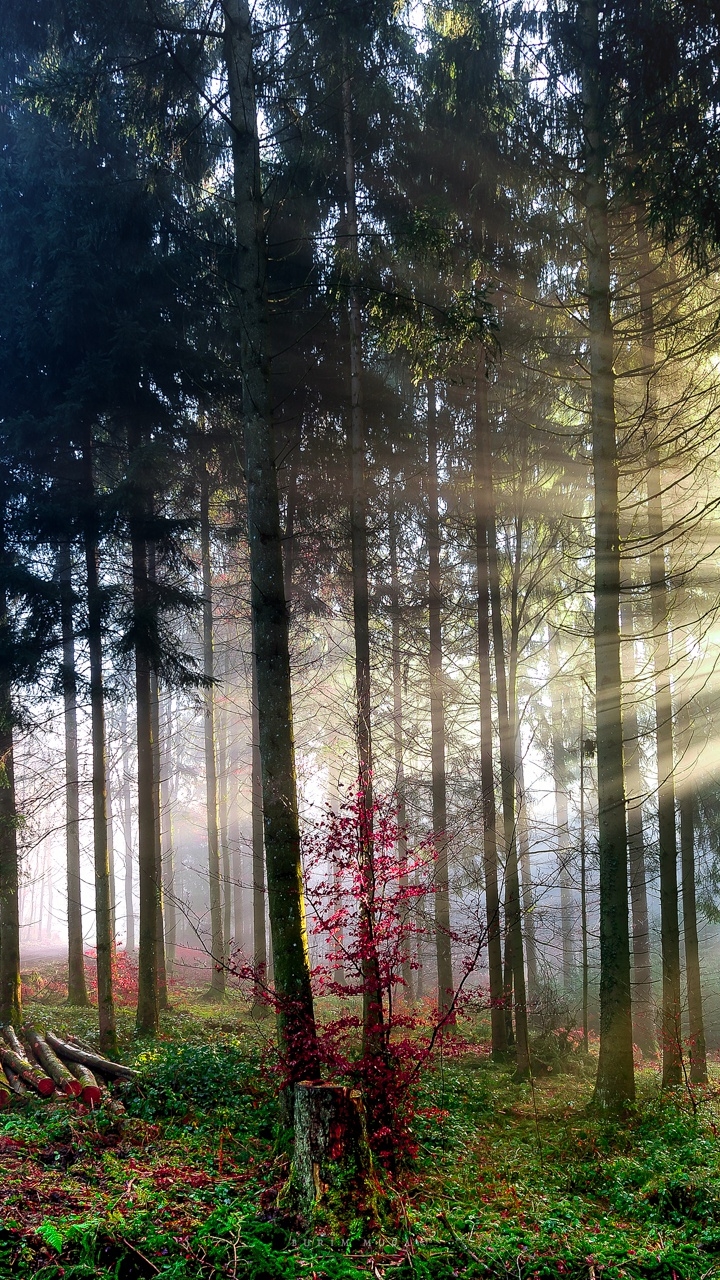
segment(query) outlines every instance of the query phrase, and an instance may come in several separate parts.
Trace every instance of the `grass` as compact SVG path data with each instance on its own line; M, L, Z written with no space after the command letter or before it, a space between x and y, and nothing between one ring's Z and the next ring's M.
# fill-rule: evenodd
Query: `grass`
M0 1115L0 1276L49 1280L125 1280L157 1276L164 1280L230 1277L247 1280L450 1280L454 1277L580 1278L584 1280L705 1280L720 1275L720 1087L717 1080L705 1091L662 1098L654 1071L640 1071L638 1108L622 1125L601 1119L591 1111L592 1064L574 1058L575 1074L546 1074L532 1086L513 1084L510 1071L491 1065L483 1044L468 1045L436 1062L423 1079L415 1124L418 1155L386 1191L386 1227L369 1242L351 1230L344 1242L300 1235L292 1222L275 1221L268 1210L289 1172L272 1080L264 1054L273 1025L252 1023L239 999L231 996L219 1010L187 992L175 995L176 1011L163 1017L162 1038L153 1046L133 1041L131 1010L120 1011L120 1032L124 1055L139 1065L142 1080L93 1113L63 1101L47 1104L29 1097ZM37 1025L96 1038L95 1013L40 1004L28 1008Z

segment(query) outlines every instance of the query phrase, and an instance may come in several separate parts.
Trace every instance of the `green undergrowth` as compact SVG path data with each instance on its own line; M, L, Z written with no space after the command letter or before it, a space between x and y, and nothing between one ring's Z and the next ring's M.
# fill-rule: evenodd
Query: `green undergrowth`
M422 1080L414 1129L418 1151L394 1182L385 1181L384 1230L364 1240L362 1222L350 1223L344 1240L305 1236L293 1217L278 1218L273 1208L290 1169L267 1041L273 1027L253 1023L236 1000L217 1008L187 999L163 1019L162 1038L153 1044L134 1041L131 1015L120 1015L121 1056L139 1067L138 1085L121 1088L94 1114L70 1103L27 1099L0 1115L0 1276L31 1280L127 1280L156 1276L164 1280L379 1280L453 1280L457 1277L573 1278L588 1280L705 1280L720 1275L720 1156L718 1088L661 1098L654 1071L639 1072L639 1105L623 1122L610 1122L591 1111L592 1063L559 1049L533 1086L513 1083L511 1068L491 1065L481 1043L438 1059ZM31 1010L37 1025L98 1039L94 1012L42 1006Z

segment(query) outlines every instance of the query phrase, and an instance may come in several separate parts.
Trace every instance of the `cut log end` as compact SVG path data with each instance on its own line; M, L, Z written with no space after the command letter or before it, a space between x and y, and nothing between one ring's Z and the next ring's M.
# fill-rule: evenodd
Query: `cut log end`
M85 1085L81 1090L80 1096L81 1100L84 1104L94 1108L99 1105L102 1099L102 1090L96 1085Z

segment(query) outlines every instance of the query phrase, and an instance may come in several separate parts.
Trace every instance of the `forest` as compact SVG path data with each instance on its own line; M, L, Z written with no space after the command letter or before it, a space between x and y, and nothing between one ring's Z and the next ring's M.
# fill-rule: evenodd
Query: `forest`
M720 1274L720 10L711 0L1 0L0 62L0 1276L53 1280L445 1280L516 1276L518 1280L704 1280Z

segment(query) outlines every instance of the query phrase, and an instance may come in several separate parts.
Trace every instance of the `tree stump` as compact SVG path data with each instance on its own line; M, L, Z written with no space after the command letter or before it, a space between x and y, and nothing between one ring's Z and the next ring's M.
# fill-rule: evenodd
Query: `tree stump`
M369 1225L378 1219L378 1184L368 1139L361 1093L348 1087L323 1084L306 1081L295 1085L294 1118L295 1142L293 1166L289 1187L291 1197L297 1201L304 1217L317 1223L320 1218L333 1230L342 1235L353 1220L363 1219Z

